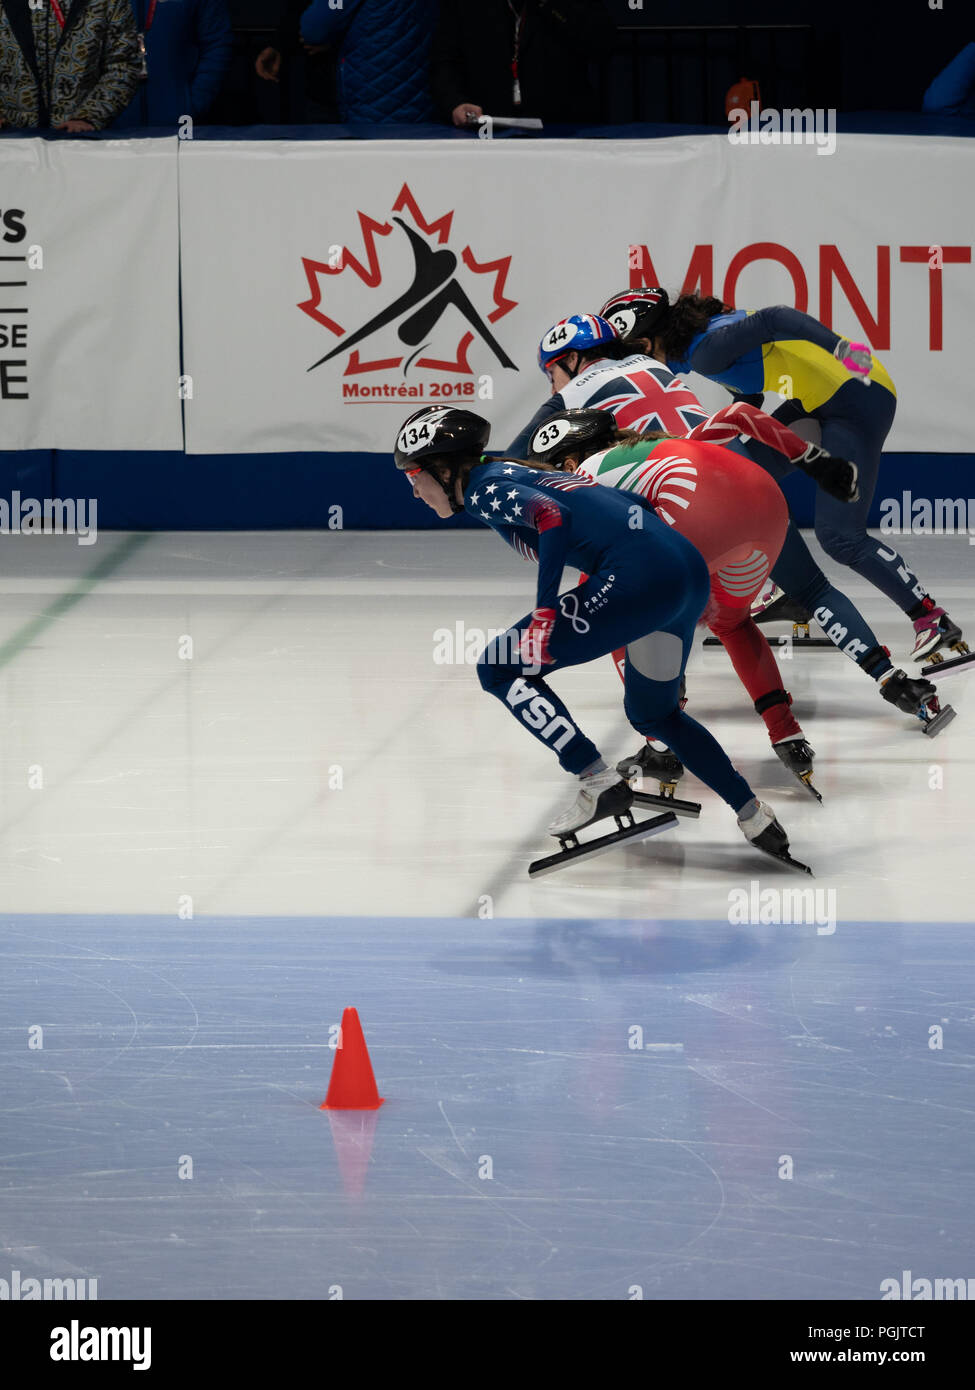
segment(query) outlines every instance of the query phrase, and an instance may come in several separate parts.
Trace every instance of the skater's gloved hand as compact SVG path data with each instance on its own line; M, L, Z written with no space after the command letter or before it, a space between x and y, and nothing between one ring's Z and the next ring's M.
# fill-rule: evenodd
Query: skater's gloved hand
M866 380L869 376L872 364L872 355L869 345L861 343L855 343L841 338L834 349L833 354L851 374L858 375Z
M534 667L540 667L553 661L548 648L549 639L556 620L556 611L550 608L537 608L533 611L531 623L523 632L520 644L520 655L523 662Z
M829 495L839 501L851 503L859 500L858 469L854 463L831 455L818 446L809 443L802 455L791 461L814 480Z

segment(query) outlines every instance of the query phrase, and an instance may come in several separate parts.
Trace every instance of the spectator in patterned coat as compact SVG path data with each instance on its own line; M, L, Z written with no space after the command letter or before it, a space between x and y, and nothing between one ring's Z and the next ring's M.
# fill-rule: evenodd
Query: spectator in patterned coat
M28 129L56 129L71 132L98 130L108 126L133 97L140 79L141 63L137 33L129 0L43 0L40 8L32 9L26 0L4 0L0 21L0 125Z

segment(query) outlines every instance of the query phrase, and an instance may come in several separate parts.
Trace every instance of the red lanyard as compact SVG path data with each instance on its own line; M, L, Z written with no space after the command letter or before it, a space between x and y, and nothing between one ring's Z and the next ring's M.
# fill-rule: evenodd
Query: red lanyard
M521 90L518 72L518 65L521 36L528 4L525 4L516 19L513 56L511 66L513 81L513 104L517 106L521 105ZM515 11L513 6L509 0L509 7L514 15Z
M63 30L65 26L65 15L58 0L50 0L50 5L60 29ZM144 32L148 32L152 25L157 4L157 0L150 0L144 28Z

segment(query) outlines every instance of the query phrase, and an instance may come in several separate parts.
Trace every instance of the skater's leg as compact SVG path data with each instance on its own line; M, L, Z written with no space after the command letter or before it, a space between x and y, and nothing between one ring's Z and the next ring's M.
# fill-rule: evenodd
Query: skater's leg
M856 503L842 503L820 490L817 495L815 530L817 538L829 557L852 568L876 586L918 625L932 625L930 615L938 606L895 548L870 537L866 528L868 514L876 488L883 446L893 420L896 402L892 394L876 382L865 390L860 383L850 382L836 393L821 416L822 446L835 455L853 460L858 466L860 498ZM941 609L934 620L934 627L945 610Z
M791 698L785 693L781 674L772 651L761 629L750 616L750 610L721 605L709 625L711 631L723 644L741 681L766 725L770 740L774 744L784 739L802 737L802 730L791 711Z
M752 845L795 868L804 868L789 857L789 840L770 806L759 801L716 739L700 724L681 710L680 695L684 670L693 643L696 626L709 596L710 581L704 561L697 552L689 567L684 601L659 628L626 645L625 710L632 725L645 736L659 739L736 812L739 828Z
M645 736L661 740L675 753L679 760L738 812L754 798L751 788L735 769L721 746L704 727L681 710L679 700L681 680L693 643L697 619L707 593L699 579L708 580L704 562L685 610L674 615L663 627L627 644L625 684L625 711L632 726Z
M771 570L771 577L790 599L814 615L828 637L860 666L867 662L868 672L876 679L892 668L869 625L849 598L829 580L814 559L791 517L780 553ZM778 481L794 469L781 455L767 446L751 441L746 445L736 441L726 446L749 457ZM773 412L774 417L793 427L805 415L797 401L787 401ZM836 507L846 509L849 504L835 503Z
M577 775L600 762L599 750L578 726L564 703L533 666L523 660L519 650L522 633L529 627L532 615L528 613L516 626L489 642L478 661L477 670L482 689L498 698L526 729L555 752L563 769ZM599 642L582 642L589 634L574 634L560 614L552 633L550 649L576 658L544 667L547 674L556 669L558 664L576 664L602 654ZM580 655L590 647L598 648L589 655ZM560 626L569 627L569 632L560 631Z
M857 383L850 383L831 401L829 417L822 420L822 445L835 455L851 459L858 465L860 498L856 503L841 503L820 490L817 495L816 516L816 537L831 558L850 567L874 584L913 621L916 637L913 656L920 660L947 646L961 642L962 634L893 546L870 537L866 528L869 509L875 492L884 440L892 422L895 402L890 392L874 383L867 392L856 390ZM839 397L839 408L848 407L846 412L833 416ZM842 392L854 393L845 401Z
M669 614L680 600L682 575L676 576L668 559L669 545L660 554L643 544L635 544L633 554L614 556L612 591L606 595L607 574L591 575L579 587L560 596L559 609L548 643L552 659L541 672L521 655L521 635L531 622L531 614L487 644L476 666L482 689L498 698L525 728L556 753L563 770L577 775L602 765L598 749L577 725L568 709L545 678L563 667L582 664L609 653L654 622L658 612ZM599 605L588 617L587 599L598 594ZM704 563L686 542L681 542L705 570Z
M828 579L814 559L799 531L790 520L782 550L771 572L773 580L787 595L812 613L828 638L876 681L892 668L892 664L869 624L850 599Z
M820 415L823 447L834 455L852 460L858 467L860 496L857 502L844 503L819 490L816 499L815 528L817 539L830 558L851 568L874 585L907 614L924 598L925 591L896 550L868 536L867 518L876 488L883 445L893 420L896 402L892 394L876 382L868 388L853 380L839 390Z

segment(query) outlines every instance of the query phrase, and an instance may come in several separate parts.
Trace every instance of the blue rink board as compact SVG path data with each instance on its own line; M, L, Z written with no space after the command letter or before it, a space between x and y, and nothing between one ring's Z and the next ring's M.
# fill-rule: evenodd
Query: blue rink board
M879 1299L883 1279L975 1277L975 931L971 925L840 923L832 936L808 926L729 926L727 922L396 919L174 919L35 916L0 920L0 1278L97 1278L98 1298L280 1298L520 1299L702 1299ZM328 1033L348 1004L358 1008L384 1103L377 1113L334 1116L321 1111L333 1058ZM43 1049L28 1048L29 1028L43 1027ZM933 1026L943 1028L943 1049L931 1048ZM188 1155L194 1176L177 1177Z

